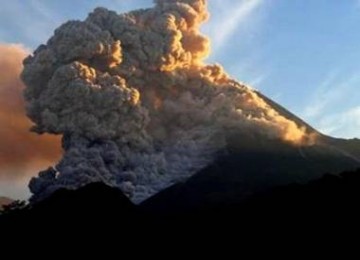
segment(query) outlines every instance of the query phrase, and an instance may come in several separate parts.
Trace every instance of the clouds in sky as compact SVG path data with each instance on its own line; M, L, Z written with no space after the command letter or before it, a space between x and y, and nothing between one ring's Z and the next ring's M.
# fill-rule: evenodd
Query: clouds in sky
M268 11L272 5L271 1L257 0L241 0L237 1L225 0L209 0L210 20L202 28L203 33L211 39L211 53L208 62L213 63L219 63L223 65L228 73L237 80L239 80L257 89L264 87L263 83L271 73L268 67L264 66L263 57L258 49L264 22L266 18Z
M352 138L360 136L359 132L360 128L360 105L349 109L342 112L337 113L320 118L319 126L321 131L335 135L333 136Z
M216 56L218 53L234 34L238 33L242 28L245 25L249 26L252 22L254 16L256 12L263 5L264 1L262 0L243 0L234 2L234 1L215 0L210 2L211 7L214 11L211 15L211 20L209 24L205 26L204 31L212 40L212 55Z
M360 108L358 100L359 95L354 91L353 87L360 84L360 74L356 72L349 75L344 71L337 70L330 73L323 81L323 82L314 87L313 95L309 99L301 115L305 119L310 122L313 122L314 127L326 134L341 137L345 137L349 138L360 137Z
M22 96L23 85L19 77L22 67L22 61L28 52L23 46L11 44L0 44L0 139L0 180L23 177L24 173L30 174L34 174L39 170L52 164L54 160L58 158L60 154L60 142L58 138L50 136L39 136L28 131L32 124L27 118L25 114L24 103Z
M53 29L63 22L62 18L58 16L56 10L49 9L44 1L36 0L26 1L15 0L11 1L4 1L1 3L0 14L0 24L2 25L0 28L0 41L21 43L32 49L36 47L40 43L46 40Z

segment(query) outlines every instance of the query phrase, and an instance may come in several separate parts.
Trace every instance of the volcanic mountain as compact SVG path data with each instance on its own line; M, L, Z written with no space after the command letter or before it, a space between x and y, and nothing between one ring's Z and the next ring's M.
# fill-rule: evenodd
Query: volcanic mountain
M33 195L30 202L35 203L42 200L61 188L76 189L93 182L102 182L110 186L119 188L135 203L140 203L169 187L171 192L158 201L159 208L175 204L177 208L237 201L270 187L315 179L327 172L336 172L360 166L360 145L358 140L347 141L324 136L303 121L257 91L232 79L219 64L207 64L203 61L210 52L210 40L200 32L200 25L208 19L207 0L155 0L154 7L121 14L98 7L83 21L70 21L60 26L46 44L40 46L24 62L24 69L21 76L26 86L25 95L27 114L34 124L32 131L61 135L64 155L58 164L42 172L30 181L29 187Z
M171 187L160 192L142 203L142 207L152 212L165 213L178 213L196 210L236 205L254 196L271 190L275 187L280 187L292 184L304 184L312 180L320 179L327 173L337 174L345 170L353 170L360 167L360 140L356 139L350 140L329 137L321 134L300 119L272 101L267 99L280 113L307 129L308 132L317 137L315 143L310 146L294 146L280 140L271 140L262 138L258 136L233 133L227 136L227 145L222 155L217 158L214 162L184 182L176 184Z

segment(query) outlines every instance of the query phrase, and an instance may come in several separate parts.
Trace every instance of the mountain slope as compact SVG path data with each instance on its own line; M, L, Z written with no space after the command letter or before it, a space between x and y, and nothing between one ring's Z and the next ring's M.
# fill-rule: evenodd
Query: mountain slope
M256 194L278 186L296 183L306 183L311 180L320 178L326 173L336 174L346 170L353 170L360 167L360 140L356 139L350 140L334 138L324 135L280 105L258 92L256 93L281 115L294 122L300 127L305 129L308 134L314 136L314 143L310 145L293 145L280 140L270 140L254 133L238 132L229 132L227 136L227 146L223 154L213 163L183 183L179 183L157 194L143 203L143 207L168 212L179 212L204 207L217 207L230 204L238 203Z
M133 205L119 190L100 183L91 184L74 191L62 190L56 192L43 202L12 211L0 217L0 228L2 232L8 229L12 232L18 230L30 229L34 232L45 230L47 235L59 235L58 231L78 235L89 235L96 230L117 235L116 241L120 240L141 242L146 236L158 244L159 232L167 232L165 239L179 237L179 234L196 234L214 239L214 232L221 232L228 238L231 233L239 236L246 229L253 232L255 227L261 230L275 228L276 232L283 228L292 230L313 227L317 228L322 226L328 229L338 225L343 228L345 223L357 224L359 215L357 208L360 197L360 170L352 172L344 172L338 176L328 175L304 185L288 185L257 194L244 201L218 205L207 205L201 208L187 208L177 214L172 214L168 211L159 211L155 204Z
M238 203L259 192L263 192L275 187L295 183L306 183L311 180L322 177L326 173L338 173L344 170L350 170L360 167L360 163L353 156L348 154L336 146L328 143L320 143L309 146L294 146L278 140L269 140L254 136L233 134L228 137L226 153L210 165L185 182L181 183L161 192L143 203L144 207L156 208L160 211L180 212L189 209Z
M14 227L20 227L24 226L27 227L31 226L35 223L46 223L53 222L60 226L74 224L76 228L87 227L97 224L98 226L105 225L109 223L113 224L119 221L127 221L130 219L135 220L137 216L137 209L119 189L110 187L102 183L92 183L76 190L59 189L53 195L42 201L33 205L29 205L20 210L16 210L12 213L6 214L0 218L0 224L12 223ZM98 224L93 222L98 220Z
M360 140L355 138L356 139L350 139L334 138L330 136L327 136L319 132L309 124L280 105L264 95L260 92L256 91L257 95L258 95L263 99L275 110L281 115L290 120L294 122L299 126L305 128L307 133L312 134L315 138L317 144L326 147L334 152L337 151L337 152L346 156L352 158L357 161L360 161Z

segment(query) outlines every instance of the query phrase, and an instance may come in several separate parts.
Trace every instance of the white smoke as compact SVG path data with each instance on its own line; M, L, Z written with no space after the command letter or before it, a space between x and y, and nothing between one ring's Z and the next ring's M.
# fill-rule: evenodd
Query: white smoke
M138 10L122 15L102 8L95 9L85 21L70 21L59 27L47 44L39 47L34 54L25 60L22 78L27 87L25 91L28 115L35 124L33 130L39 133L63 134L64 156L56 167L40 173L38 177L32 179L29 185L35 201L47 196L60 187L76 188L94 181L102 181L112 186L120 187L134 202L139 202L172 184L186 179L210 163L226 145L225 135L230 130L251 132L269 138L280 138L297 144L305 139L305 131L277 112L251 89L230 79L220 65L206 65L201 61L209 54L209 40L199 32L199 25L208 18L205 0L156 0L154 8Z

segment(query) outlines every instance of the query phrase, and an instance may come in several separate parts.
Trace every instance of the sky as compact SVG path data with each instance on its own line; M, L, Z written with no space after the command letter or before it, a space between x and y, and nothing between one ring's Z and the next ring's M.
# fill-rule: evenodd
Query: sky
M234 78L251 85L304 119L320 131L333 136L351 138L360 136L360 92L356 90L360 83L360 36L357 32L360 21L360 0L291 0L208 0L211 18L202 30L212 39L212 54L207 61L221 63ZM120 13L137 8L145 8L152 5L152 0L45 0L0 0L0 43L19 43L32 50L49 38L57 26L70 19L84 19L89 11L98 6L103 6Z
M323 133L338 137L351 138L360 138L360 92L356 90L360 84L360 36L357 32L360 21L360 0L354 0L229 0L208 0L211 19L202 28L203 33L209 36L212 42L212 52L207 62L221 64L230 75L239 81L249 84L302 118ZM153 0L10 0L0 0L0 44L20 44L30 52L49 38L57 27L69 19L84 19L88 13L98 6L106 7L119 13L134 9L150 7ZM2 181L0 188L4 190L8 185Z

